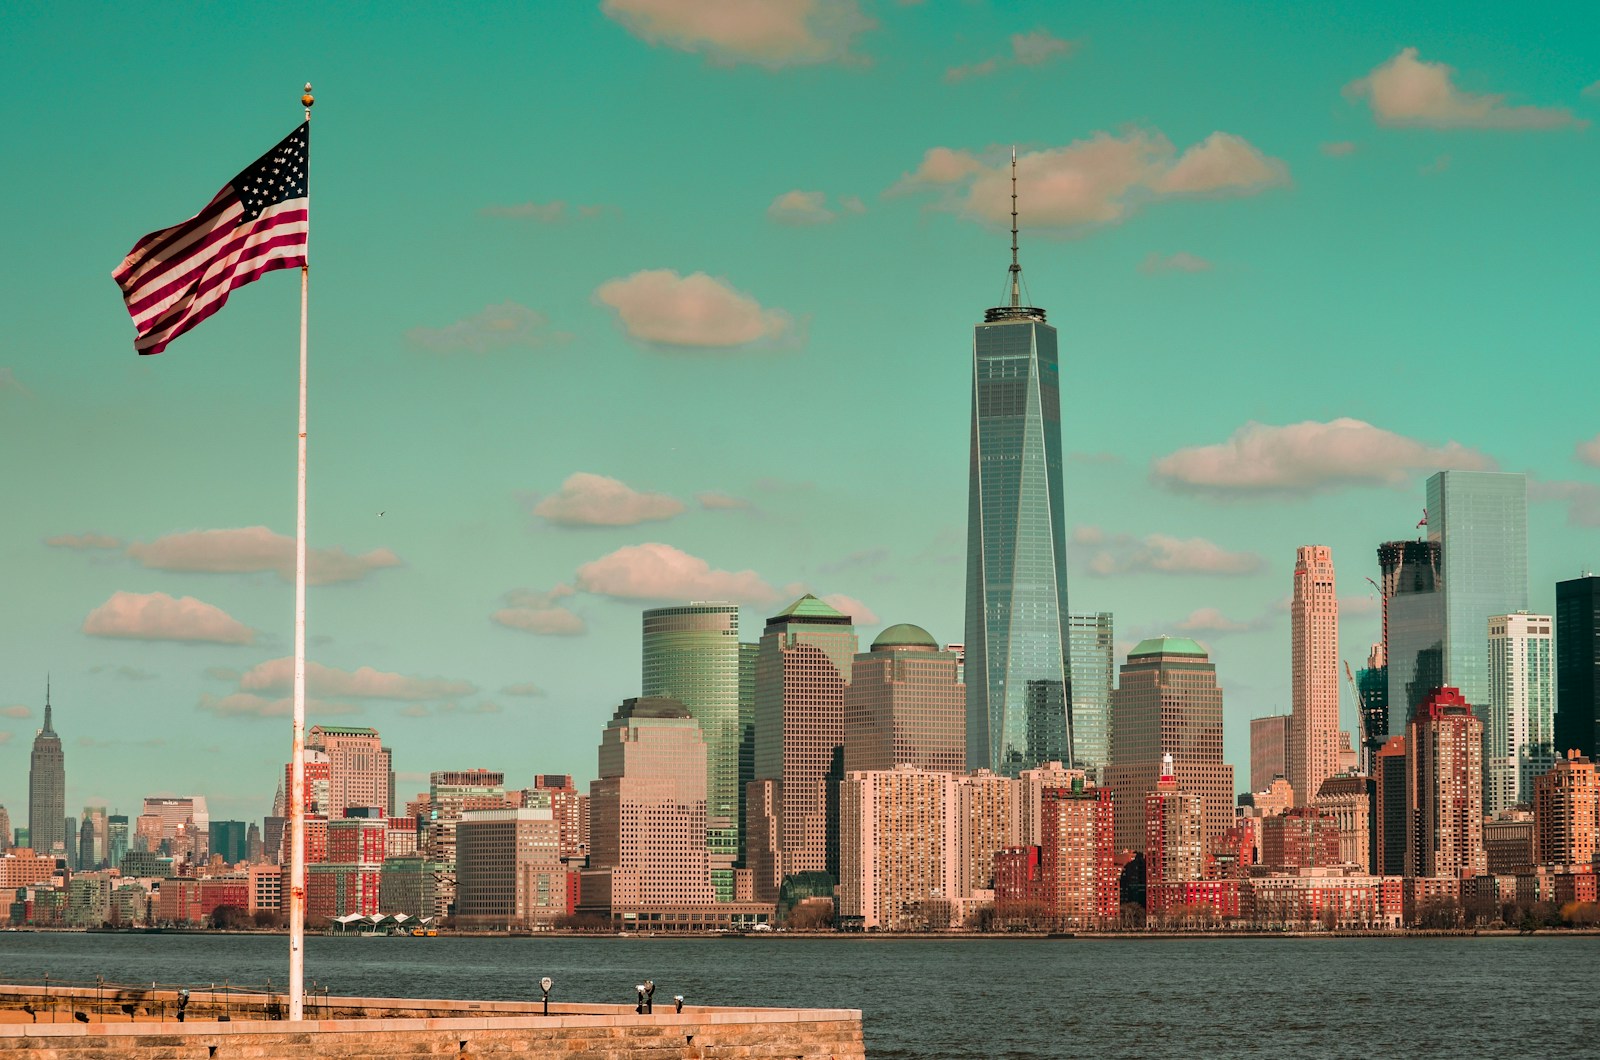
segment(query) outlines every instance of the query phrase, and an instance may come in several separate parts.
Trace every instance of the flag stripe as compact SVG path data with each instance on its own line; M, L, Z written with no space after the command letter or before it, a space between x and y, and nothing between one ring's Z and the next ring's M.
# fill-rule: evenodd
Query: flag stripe
M129 311L137 326L143 326L176 300L184 288L192 285L219 260L258 239L263 232L290 231L297 227L303 231L307 221L306 200L291 200L264 212L256 221L244 226L234 227L228 222L207 234L201 244L185 257L172 263L171 267L150 277L136 289L126 292Z
M161 353L170 342L188 331L224 306L233 290L278 269L299 267L305 263L304 257L282 257L272 259L247 273L239 273L232 276L228 285L203 304L191 307L188 313L180 320L158 332L149 332L135 341L136 351L142 355L152 355Z
M141 335L135 344L140 353L157 353L172 339L188 330L224 304L233 290L275 269L305 265L304 232L282 234L259 244L241 248L236 257L216 263L205 278L184 293L184 297L172 306L166 314L142 326ZM159 349L145 348L158 340Z
M126 297L133 297L155 276L182 264L186 258L204 247L206 242L220 234L224 235L238 225L244 212L230 191L222 213L206 223L186 227L148 252L133 266L116 278Z
M157 261L166 256L171 244L185 235L212 222L218 214L237 202L232 186L228 185L223 188L204 209L191 218L179 224L149 234L139 240L128 254L123 264L112 276L122 286L126 287L130 264L147 261Z

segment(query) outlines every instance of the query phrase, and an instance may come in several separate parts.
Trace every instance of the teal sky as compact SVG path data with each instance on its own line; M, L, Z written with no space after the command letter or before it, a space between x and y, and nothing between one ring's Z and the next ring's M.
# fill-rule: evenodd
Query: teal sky
M1060 332L1072 609L1114 611L1120 639L1188 632L1210 645L1225 689L1228 757L1247 774L1249 716L1288 709L1287 599L1296 545L1331 545L1344 601L1341 654L1358 666L1377 633L1374 545L1413 532L1426 474L1446 465L1529 472L1532 603L1551 608L1554 582L1600 563L1600 421L1595 400L1600 229L1600 7L1579 3L1097 4L776 0L709 19L695 0L369 6L12 4L0 48L6 78L0 386L0 571L0 803L25 822L27 755L51 672L72 810L94 801L133 812L145 793L206 793L215 818L266 813L290 740L277 677L291 648L292 584L279 574L293 530L297 287L292 273L269 275L159 357L140 359L110 272L139 235L183 219L299 121L299 84L314 81L310 540L327 580L309 592L316 721L376 725L394 749L404 798L440 767L593 775L598 734L620 698L638 693L639 610L659 599L740 598L749 640L799 587L859 601L864 643L882 624L910 620L947 642L961 639L971 329L1005 284L1001 158L1018 145L1025 279Z

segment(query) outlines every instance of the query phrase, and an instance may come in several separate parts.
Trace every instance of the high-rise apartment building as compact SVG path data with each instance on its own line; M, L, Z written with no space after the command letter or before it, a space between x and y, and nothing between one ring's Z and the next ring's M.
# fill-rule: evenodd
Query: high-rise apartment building
M1110 757L1111 696L1115 683L1114 621L1111 612L1069 614L1068 619L1068 649L1070 680L1070 699L1071 765L1084 770L1091 782L1103 784Z
M1427 482L1428 535L1440 545L1444 596L1443 683L1458 689L1482 723L1488 720L1488 672L1485 630L1488 617L1528 610L1526 480L1523 474L1457 471L1436 472Z
M957 778L952 772L920 769L907 765L891 769L847 772L841 789L841 874L839 882L840 921L869 929L927 928L932 923L948 923L953 901L961 896L960 829Z
M1577 578L1557 583L1555 616L1557 701L1558 709L1555 726L1556 752L1561 755L1575 749L1592 760L1600 755L1600 576L1588 573Z
M1291 602L1292 711L1289 735L1288 778L1302 804L1308 805L1326 779L1339 771L1339 686L1338 607L1331 550L1324 545L1302 546L1297 551Z
M1267 791L1276 777L1289 778L1288 761L1289 729L1292 719L1290 715L1273 715L1250 719L1250 787L1252 792Z
M65 818L65 775L62 743L52 724L52 708L47 684L43 726L36 735L30 757L28 827L32 848L42 856L67 858L75 856L76 851L68 851Z
M1061 927L1080 930L1102 928L1116 923L1120 904L1120 874L1116 866L1114 843L1115 826L1111 790L1087 784L1080 776L1069 787L1051 788L1044 791L1041 808L1042 834L1039 849L1039 876L1042 898L1052 922Z
M1068 729L1069 669L1066 627L1068 607L1057 337L1042 308L1022 305L1014 210L1009 304L988 309L974 333L970 451L964 675L967 689L967 766L1013 775L1025 768L1055 759L1071 764L1072 739Z
M331 819L340 819L348 808L377 807L385 817L391 812L392 763L389 750L382 745L378 730L367 727L343 727L316 725L309 729L306 740L307 749L323 752L327 763L327 799L320 812Z
M957 678L956 656L940 650L938 642L919 626L905 624L889 626L874 640L870 651L854 656L850 683L845 687L843 717L843 768L845 772L891 770L901 765L954 773L965 771L965 689Z
M1440 542L1432 540L1386 542L1378 547L1383 603L1383 640L1386 684L1387 736L1403 735L1411 717L1430 692L1444 684L1444 604Z
M1534 853L1537 864L1593 865L1600 848L1600 785L1595 764L1585 756L1570 751L1568 756L1557 761L1551 770L1534 781Z
M769 620L760 641L756 667L755 782L772 781L777 785L770 801L778 816L773 824L751 822L752 829L775 836L778 861L775 871L778 880L796 873L837 871L837 827L830 829L830 803L837 807L837 782L842 779L844 697L858 645L851 619L809 593ZM749 812L758 812L767 800L757 797Z
M1521 613L1491 616L1488 620L1488 719L1485 737L1486 782L1484 796L1485 813L1494 814L1517 805L1532 805L1534 779L1552 768L1557 753L1554 740L1555 692L1552 616Z
M1203 878L1207 848L1205 800L1200 793L1184 789L1175 773L1174 756L1165 753L1160 761L1160 771L1153 786L1140 801L1145 863L1147 906L1152 913L1165 912L1171 891L1161 885L1198 880Z
M456 832L461 817L467 811L505 808L507 802L502 772L479 769L434 771L430 776L426 823L419 822L418 843L429 861L436 865L437 879L433 892L437 915L447 915L455 902Z
M1074 782L1086 779L1084 770L1069 768L1056 760L1022 771L1017 775L1018 821L1018 845L1039 847L1043 842L1042 804L1044 792L1053 788L1070 788Z
M1329 868L1342 863L1340 828L1334 817L1310 806L1302 805L1262 820L1261 865L1270 872L1297 872L1302 869Z
M1428 698L1411 722L1407 743L1407 798L1409 813L1405 875L1428 877L1456 877L1481 874L1488 870L1482 839L1483 729L1470 704L1458 689L1444 686Z
M980 770L974 773L957 777L959 804L960 836L961 896L969 896L975 891L992 889L994 885L995 857L1000 851L1019 845L1021 790L1020 781L985 770Z
M741 695L740 669L739 606L724 602L698 602L645 610L643 616L641 695L645 697L670 697L682 703L699 724L707 751L707 843L712 863L712 878L720 901L734 900L734 865L743 863L741 803L741 786L751 778L740 771L741 740L752 723L753 701Z
M1205 824L1201 847L1233 825L1234 784L1233 767L1223 760L1223 693L1217 683L1215 667L1204 648L1189 638L1155 637L1138 643L1121 668L1119 687L1113 697L1112 755L1107 784L1115 792L1117 843L1119 849L1141 849L1144 843L1144 796L1155 790L1163 755L1172 755L1178 787L1203 799Z
M644 907L703 905L715 902L706 837L706 745L697 722L682 703L667 697L642 697L623 701L603 732L598 755L598 778L591 783L591 869L583 873L580 901L583 908L615 914Z
M577 790L570 775L539 774L535 776L533 788L526 790L525 795L539 794L547 799L558 828L559 855L574 864L585 856L590 846L590 807L588 794ZM534 805L534 802L525 798L524 805Z

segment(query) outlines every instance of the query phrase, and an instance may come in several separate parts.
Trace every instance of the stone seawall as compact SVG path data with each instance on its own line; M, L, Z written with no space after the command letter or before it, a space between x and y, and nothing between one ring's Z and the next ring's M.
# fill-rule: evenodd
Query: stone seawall
M324 1057L340 1060L378 1060L389 1057L505 1057L575 1060L700 1060L704 1058L792 1058L796 1060L865 1060L860 1011L692 1007L640 1015L631 1006L552 1004L546 1017L536 1003L329 998L325 1012L342 1018L316 1018L293 1024L272 1018L282 997L194 992L182 1023L175 1020L177 996L169 991L138 991L138 1000L107 1001L114 991L53 989L45 1002L38 987L0 987L0 1057L4 1060L241 1060L245 1058ZM307 1015L324 1013L320 999Z

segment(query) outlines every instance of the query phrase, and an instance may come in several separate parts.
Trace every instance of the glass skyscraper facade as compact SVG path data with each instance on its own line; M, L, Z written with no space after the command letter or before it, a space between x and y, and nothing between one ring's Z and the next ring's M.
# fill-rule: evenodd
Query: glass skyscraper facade
M1526 479L1522 474L1455 471L1439 471L1427 481L1428 536L1440 544L1443 591L1443 684L1458 688L1481 722L1486 723L1489 698L1488 651L1488 619L1493 616L1528 610Z
M1411 717L1430 692L1443 684L1444 619L1440 548L1436 541L1389 541L1378 547L1383 597L1383 624L1386 694L1386 736L1404 736Z
M970 445L964 678L967 686L967 766L1009 775L1051 760L1069 761L1073 755L1066 708L1070 694L1066 627L1068 615L1057 338L1042 309L1018 305L1014 282L1012 305L990 309L975 330Z
M1574 748L1593 760L1600 749L1600 669L1600 576L1586 575L1556 584L1555 634L1557 697L1558 710L1555 721L1556 754L1561 755Z
M1070 668L1071 710L1068 722L1072 740L1072 765L1085 771L1096 784L1103 783L1109 763L1111 734L1111 696L1115 680L1115 662L1113 614L1103 612L1090 614L1072 614L1068 616L1068 653Z
M707 837L713 884L719 901L734 900L734 865L743 863L742 791L749 774L741 759L746 737L752 723L753 697L741 695L742 677L746 664L739 638L739 607L733 603L709 602L649 609L643 613L642 696L667 697L681 702L700 726L706 753Z

